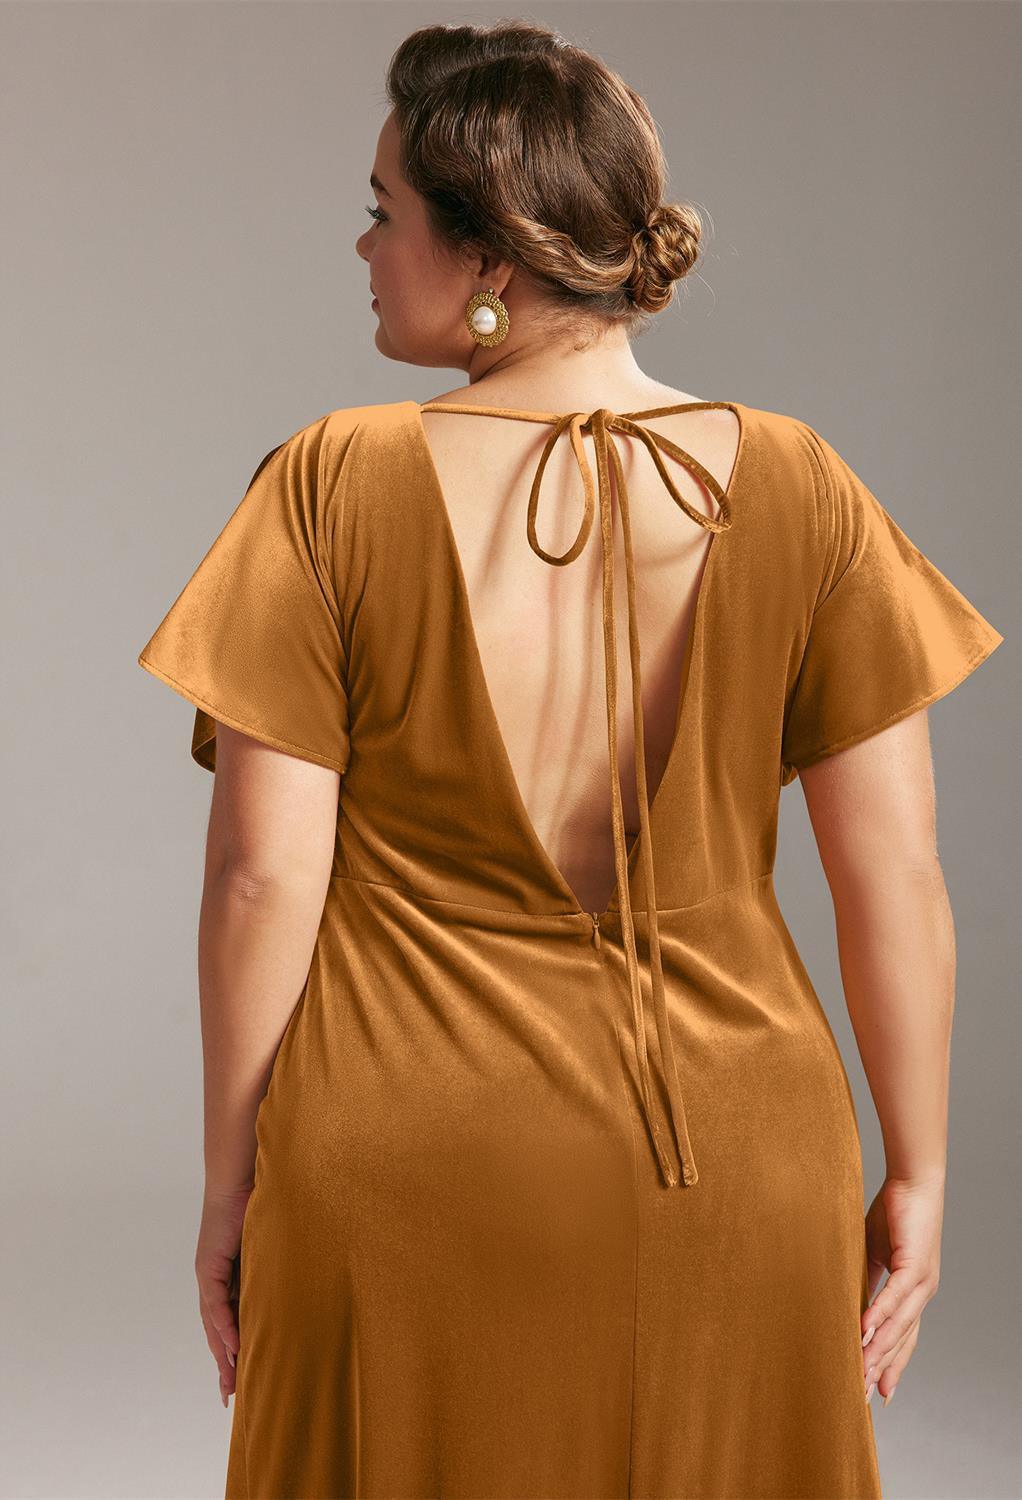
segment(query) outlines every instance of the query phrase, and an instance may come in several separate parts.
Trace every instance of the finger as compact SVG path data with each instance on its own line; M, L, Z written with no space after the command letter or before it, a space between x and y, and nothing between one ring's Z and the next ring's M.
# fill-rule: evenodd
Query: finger
M236 1372L234 1360L228 1357L228 1351L221 1335L209 1313L208 1307L200 1296L200 1315L210 1351L217 1363L221 1388L221 1395L232 1393L236 1387Z
M899 1347L912 1327L917 1326L919 1317L905 1325L901 1332L893 1337L892 1332L894 1325L893 1320L888 1319L882 1327L885 1336L882 1340L878 1335L862 1348L864 1374L868 1380L871 1369L876 1377Z
M879 1371L883 1368L906 1334L919 1319L933 1292L928 1280L922 1279L893 1307L889 1309L888 1315L879 1325L870 1343L864 1347L864 1352Z
M902 1341L893 1357L877 1379L877 1389L884 1400L885 1405L890 1401L904 1369L907 1365L914 1351L918 1341L920 1325L917 1321Z
M884 1350L875 1349L873 1343L864 1350L864 1377L867 1383L874 1381L878 1383L881 1375L912 1333L913 1329L918 1329L920 1325L918 1319L908 1327L904 1333L891 1348Z
M202 1278L200 1282L200 1294L203 1299L205 1312L229 1354L232 1367L235 1362L240 1343L234 1304L231 1300L227 1286L222 1280Z
M228 1394L234 1391L236 1384L236 1369L228 1359L225 1347L218 1333L209 1320L204 1315L203 1322L208 1346L218 1368L218 1375L222 1390L225 1388Z
M911 1267L894 1271L874 1300L861 1315L862 1343L864 1350L877 1340L876 1354L887 1352L901 1337L933 1295L936 1288L930 1279Z

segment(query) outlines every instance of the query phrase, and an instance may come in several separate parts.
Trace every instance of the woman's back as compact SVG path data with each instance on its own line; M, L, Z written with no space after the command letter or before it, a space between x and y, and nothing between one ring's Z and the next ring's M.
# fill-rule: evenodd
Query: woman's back
M602 608L602 553L598 523L573 566L551 567L529 547L525 531L528 497L550 428L530 421L424 409L421 421L432 459L437 504L446 509L467 590L476 645L506 754L535 832L585 908L603 910L614 885ZM648 793L652 802L673 743L695 604L713 533L696 525L670 499L646 445L636 436L614 431L626 481L635 561ZM697 408L643 419L643 425L669 438L694 456L726 491L740 442L739 418L728 408L698 403ZM574 539L583 513L583 483L567 432L555 444L543 473L536 526L540 543L550 553L562 553ZM629 840L638 833L624 551L618 496L613 502L616 639L621 666L617 716L621 790ZM666 458L673 480L690 504L711 517L719 507L698 474ZM471 392L471 404L521 409L487 397L485 382ZM658 405L694 403L697 399L669 391ZM592 472L597 473L593 436L581 435ZM436 404L463 400L456 391Z

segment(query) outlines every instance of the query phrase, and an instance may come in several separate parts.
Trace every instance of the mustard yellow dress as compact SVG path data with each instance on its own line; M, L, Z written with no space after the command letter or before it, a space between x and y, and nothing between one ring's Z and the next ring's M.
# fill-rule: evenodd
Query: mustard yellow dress
M943 697L1004 639L916 547L825 438L795 417L728 402L700 402L636 413L551 413L403 401L334 410L275 447L137 660L196 706L191 753L214 771L217 720L342 775L333 868L313 959L258 1113L256 1175L240 1248L239 1359L226 1489L228 1497L446 1497L868 1500L881 1494L870 1408L864 1401L859 1319L867 1301L861 1149L849 1083L829 1024L776 901L773 879L780 789L801 769ZM539 557L568 566L596 532L603 555L605 669L618 890L604 912L584 911L540 842L517 785L482 668L455 537L420 413L430 408L549 424L522 530ZM628 502L615 433L643 441L672 501L713 531L689 640L670 758L651 803L645 786L640 669L632 682L640 833L627 849L617 774L612 469L624 534L630 651L639 669ZM728 490L653 425L658 415L727 406L742 433ZM556 441L571 442L581 472L578 540L560 557L540 547L536 525L543 466ZM712 518L691 507L676 486L678 463L700 477L717 501Z

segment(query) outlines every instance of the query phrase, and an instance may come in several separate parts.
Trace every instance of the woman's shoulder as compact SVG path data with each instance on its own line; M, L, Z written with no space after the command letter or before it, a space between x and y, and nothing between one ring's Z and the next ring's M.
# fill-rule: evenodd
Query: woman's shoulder
M816 433L806 420L790 412L735 402L744 427L737 466L739 486L746 504L760 516L768 526L794 531L807 541L818 537L827 507L826 476L821 465Z
M742 408L755 423L758 433L771 449L781 454L788 453L798 460L803 460L811 456L814 431L805 419L792 413L764 407L743 406Z
M333 408L298 429L287 441L307 436L316 438L352 434L359 426L382 430L407 423L409 416L418 410L418 403L410 400L362 404Z
M335 479L350 452L356 451L375 436L406 435L408 422L418 410L418 403L406 400L336 407L302 424L272 446L260 463L258 472L272 459L279 455L285 466L288 460L306 468L323 482ZM359 442L353 450L351 441L358 436Z
M418 408L418 402L400 401L337 407L303 423L274 444L269 453L274 453L286 447L306 449L349 437L361 427L384 431L401 426Z

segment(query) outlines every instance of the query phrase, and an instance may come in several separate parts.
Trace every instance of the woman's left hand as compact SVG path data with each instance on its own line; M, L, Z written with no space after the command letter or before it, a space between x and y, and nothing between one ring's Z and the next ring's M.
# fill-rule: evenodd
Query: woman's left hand
M194 1264L198 1283L200 1313L208 1344L218 1367L221 1399L224 1406L228 1407L228 1396L235 1391L235 1365L240 1346L238 1322L238 1265L244 1216L252 1188L248 1187L231 1192L204 1195L202 1213Z
M866 1400L877 1388L886 1403L890 1400L917 1343L922 1311L936 1293L940 1276L941 1241L945 1186L943 1173L936 1173L925 1179L886 1179L865 1216L870 1304L861 1316ZM885 1269L890 1273L879 1293L875 1292Z

